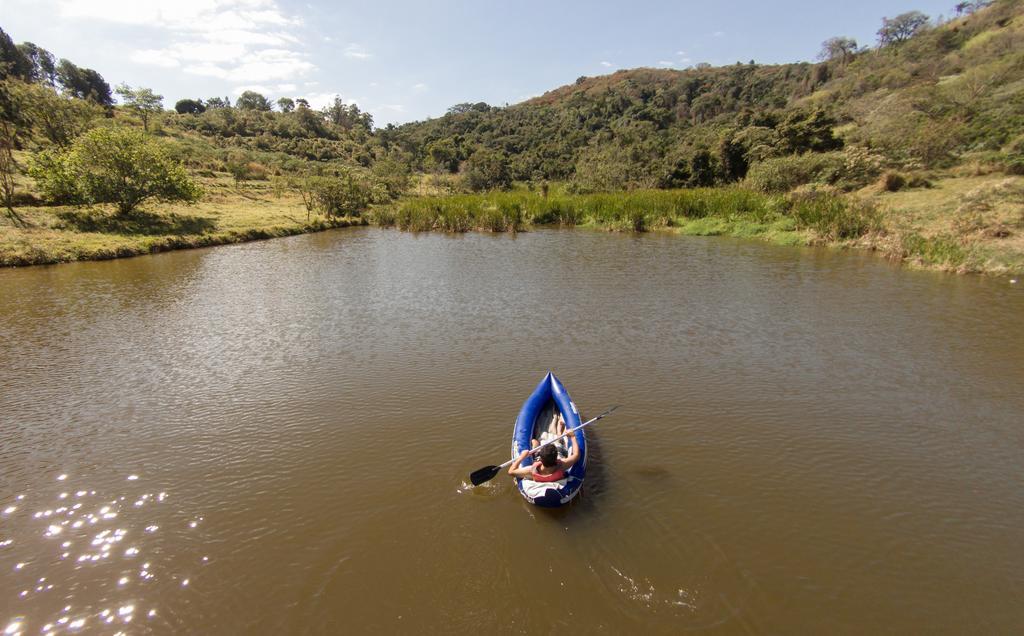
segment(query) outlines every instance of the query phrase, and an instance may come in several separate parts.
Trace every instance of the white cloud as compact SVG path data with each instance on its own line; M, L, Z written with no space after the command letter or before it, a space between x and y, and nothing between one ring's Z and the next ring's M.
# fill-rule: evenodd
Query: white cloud
M352 43L346 47L343 53L345 57L362 60L368 59L372 57L372 54L368 52L365 48L358 44Z
M284 83L277 85L277 91L282 92L288 92L295 91L297 87L294 83Z
M137 25L163 32L162 39L168 43L162 48L139 49L130 53L130 59L136 63L167 68L181 68L185 73L241 82L262 82L293 79L315 68L300 47L300 39L291 31L302 22L284 13L275 0L58 0L58 12L64 17Z
M670 67L674 65L674 62L670 61L662 60L658 62L658 65L666 67Z
M228 80L246 82L256 82L291 79L311 70L315 67L300 54L291 51L275 49L269 49L248 53L241 64L227 63L201 63L185 66L183 70L188 73Z
M176 68L180 66L180 62L176 59L168 56L162 51L158 50L137 50L131 54L130 59L135 62L140 64L168 68Z
M712 37L720 38L725 36L725 32L723 31L716 31L712 33Z
M247 91L253 91L264 95L274 92L269 87L261 85L246 85L235 87L232 91L234 95L238 96Z
M405 106L401 104L382 104L381 108L399 113L405 112Z
M420 92L425 91L429 88L428 87L425 83L418 83L412 86L413 90Z
M251 29L257 26L275 25L282 26L299 24L298 20L287 18L273 0L59 0L58 10L62 17L94 19L111 22L190 31L222 31L228 29Z
M227 30L218 31L216 38L218 43L233 44L279 46L285 46L289 44L294 44L299 42L299 38L292 34L285 32L258 32L242 30L227 29Z
M379 83L375 81L369 83L369 87L371 88L375 88L379 86Z
M610 62L606 61L601 61L600 64L602 66L608 68L612 67L614 65Z
M675 55L685 57L689 54L685 51L679 50L681 51L677 51Z

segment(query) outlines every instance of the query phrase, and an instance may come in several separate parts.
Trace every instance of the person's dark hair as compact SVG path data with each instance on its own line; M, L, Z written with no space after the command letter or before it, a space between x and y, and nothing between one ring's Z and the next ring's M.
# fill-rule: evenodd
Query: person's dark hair
M538 454L540 460L543 466L549 468L556 466L558 461L558 454L557 449L554 444L541 448Z

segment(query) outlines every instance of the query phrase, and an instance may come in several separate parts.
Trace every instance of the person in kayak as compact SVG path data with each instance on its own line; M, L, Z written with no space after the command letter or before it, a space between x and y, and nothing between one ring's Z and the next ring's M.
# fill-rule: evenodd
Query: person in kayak
M580 454L579 447L575 440L575 432L565 438L569 453L565 459L560 459L556 444L550 444L537 451L539 461L535 461L531 466L521 466L522 462L530 455L540 443L535 439L530 441L533 448L524 450L509 468L508 474L514 477L540 482L554 482L565 478L567 471L578 461Z

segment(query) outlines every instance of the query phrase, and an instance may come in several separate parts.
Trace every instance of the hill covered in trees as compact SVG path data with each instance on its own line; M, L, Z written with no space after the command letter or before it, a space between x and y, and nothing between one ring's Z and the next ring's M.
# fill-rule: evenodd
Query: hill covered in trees
M63 185L70 179L52 171L89 129L138 127L170 160L182 163L196 183L181 186L202 202L225 193L246 198L253 189L289 195L309 213L318 211L328 216L357 214L405 195L506 189L521 182L546 193L549 181L571 194L738 185L767 194L786 193L809 184L852 193L877 183L887 192L927 184L954 175L1024 175L1024 0L972 1L954 6L955 17L938 22L916 11L881 20L877 41L864 46L842 35L827 39L815 61L765 66L752 60L721 67L702 65L684 70L639 68L597 77L584 77L525 102L500 108L483 103L457 104L441 117L399 126L374 127L372 116L340 98L318 110L299 96L274 101L250 91L234 100L217 97L179 100L171 110L151 89L122 85L112 88L97 71L79 67L30 42L17 43L0 30L0 188L11 224L27 226L24 208L80 204Z
M381 138L413 155L418 167L428 171L463 169L480 152L506 158L507 179L571 180L584 190L712 185L742 180L757 163L789 155L844 151L844 168L876 175L884 167L908 170L949 167L962 161L984 161L1014 171L1024 169L1024 19L1020 2L1004 0L986 8L978 3L958 5L965 14L935 26L917 11L883 21L876 47L860 47L850 38L837 37L824 42L819 62L761 66L752 61L719 68L705 67L682 70L634 69L599 77L586 77L521 104L499 109L482 104L460 104L440 118L380 132Z

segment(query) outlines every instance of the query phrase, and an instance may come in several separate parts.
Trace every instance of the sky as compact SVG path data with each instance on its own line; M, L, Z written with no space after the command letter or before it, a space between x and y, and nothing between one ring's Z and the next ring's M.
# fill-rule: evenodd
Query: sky
M275 100L280 97L303 97L319 107L339 96L371 113L377 126L442 116L452 104L483 101L495 106L516 103L584 77L635 67L684 68L702 62L718 65L754 61L767 64L814 60L826 38L847 35L863 45L873 44L882 18L915 9L934 17L950 14L955 0L765 1L761 0L664 1L486 0L384 0L347 2L274 0L0 0L0 26L17 42L30 41L78 65L95 69L113 86L123 83L147 87L162 95L168 109L180 98L236 97L245 90L255 90Z

